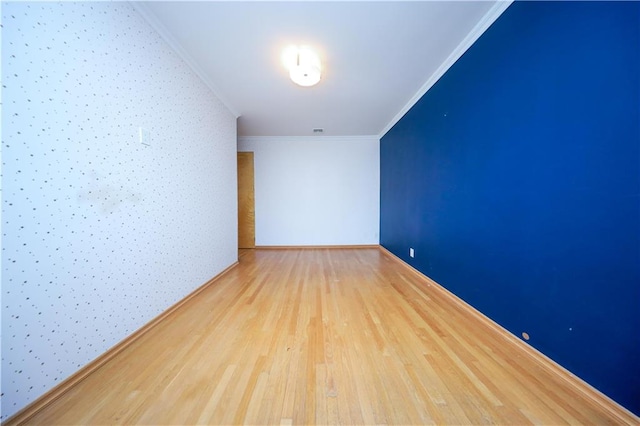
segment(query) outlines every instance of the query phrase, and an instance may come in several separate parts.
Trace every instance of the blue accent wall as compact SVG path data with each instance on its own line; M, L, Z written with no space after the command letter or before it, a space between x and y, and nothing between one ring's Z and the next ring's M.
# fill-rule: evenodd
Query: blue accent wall
M381 244L407 262L516 335L527 332L534 347L631 410L640 414L640 3L636 2L515 2L381 140ZM415 248L415 258L409 258L409 247Z

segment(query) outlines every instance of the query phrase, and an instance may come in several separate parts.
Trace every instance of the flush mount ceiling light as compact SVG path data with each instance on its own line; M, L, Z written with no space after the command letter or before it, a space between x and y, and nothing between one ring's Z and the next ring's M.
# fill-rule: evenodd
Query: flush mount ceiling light
M320 60L317 54L307 46L290 46L284 50L282 57L283 63L288 70L291 80L298 85L306 87L315 85L320 81L321 75L321 65Z

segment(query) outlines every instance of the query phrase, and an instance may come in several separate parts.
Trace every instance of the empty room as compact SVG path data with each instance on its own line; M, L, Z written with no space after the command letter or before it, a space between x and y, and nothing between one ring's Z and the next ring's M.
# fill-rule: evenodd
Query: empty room
M640 2L634 1L295 1L1 2L2 158L1 425L269 424L464 425L489 424L640 424Z

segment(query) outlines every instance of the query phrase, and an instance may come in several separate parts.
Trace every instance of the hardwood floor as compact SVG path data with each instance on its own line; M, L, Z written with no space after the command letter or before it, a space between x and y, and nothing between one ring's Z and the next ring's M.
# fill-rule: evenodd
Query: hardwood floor
M365 249L253 250L241 251L240 264L76 386L28 421L33 424L457 424L608 424L620 423L557 376L550 373L491 328L479 323L436 288L417 277L377 248Z

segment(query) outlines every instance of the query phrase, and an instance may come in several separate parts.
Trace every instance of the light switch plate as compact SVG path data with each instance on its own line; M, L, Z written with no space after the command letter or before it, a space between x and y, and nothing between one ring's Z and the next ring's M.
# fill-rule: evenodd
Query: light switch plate
M140 143L144 144L145 145L150 145L151 143L151 131L143 127L139 127L139 135Z

